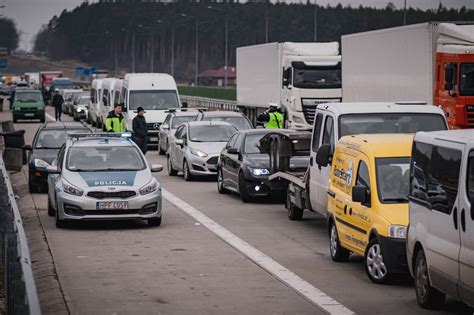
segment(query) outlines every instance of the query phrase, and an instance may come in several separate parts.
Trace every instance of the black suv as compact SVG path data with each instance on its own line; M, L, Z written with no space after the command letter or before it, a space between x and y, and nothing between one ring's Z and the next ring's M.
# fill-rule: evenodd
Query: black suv
M27 156L29 173L29 189L30 193L47 192L47 182L48 174L45 168L52 163L56 157L59 150L68 138L68 134L93 132L87 125L77 122L49 122L44 124L40 125L33 139L32 145L25 145L24 148L27 152Z

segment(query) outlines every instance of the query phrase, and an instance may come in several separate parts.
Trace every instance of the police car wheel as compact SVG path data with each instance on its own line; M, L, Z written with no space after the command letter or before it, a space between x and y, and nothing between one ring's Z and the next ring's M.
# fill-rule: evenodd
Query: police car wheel
M158 217L160 218L153 218L147 219L147 221L148 225L153 226L160 226L162 221L162 217Z
M56 227L61 229L63 228L67 228L68 226L68 222L59 219L57 213L56 216Z
M53 207L52 209L50 198L48 198L48 216L54 217L55 215L55 211Z
M440 309L443 305L445 301L446 295L442 292L431 286L426 258L423 250L420 250L417 254L415 263L414 274L414 279L415 289L417 300L419 304L422 308L431 309Z
M330 246L330 254L333 261L340 262L345 262L349 260L350 252L341 246L338 238L337 229L336 225L332 222L329 230Z
M383 259L383 254L378 240L374 236L369 242L366 248L365 254L364 256L365 268L368 276L371 281L377 284L383 284L388 282L390 275L386 266Z

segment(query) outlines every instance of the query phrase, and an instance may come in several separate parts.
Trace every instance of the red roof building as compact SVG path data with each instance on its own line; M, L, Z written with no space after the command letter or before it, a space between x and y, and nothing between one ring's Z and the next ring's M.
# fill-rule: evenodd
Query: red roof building
M210 69L203 72L199 75L199 81L200 85L211 86L224 86L225 76L226 72L223 66L222 68L216 69ZM233 66L227 66L227 74L228 86L236 86L236 68Z

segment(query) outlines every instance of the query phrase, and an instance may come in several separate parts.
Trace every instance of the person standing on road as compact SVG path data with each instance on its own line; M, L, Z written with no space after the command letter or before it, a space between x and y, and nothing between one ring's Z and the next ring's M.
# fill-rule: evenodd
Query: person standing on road
M64 102L64 98L59 93L59 91L60 90L56 89L52 100L52 104L55 109L55 117L56 121L61 121L62 107Z
M109 132L115 132L119 133L127 131L126 130L126 124L125 119L122 113L122 107L119 103L114 105L114 110L110 111L106 119L106 131Z
M146 120L144 116L145 111L142 107L138 107L136 111L137 115L132 121L133 135L132 140L138 145L144 155L147 151L148 138L147 140L147 131Z
M278 105L274 103L270 103L268 109L263 113L259 115L258 114L257 120L258 122L265 123L265 128L270 129L279 129L284 128L284 119L283 115L279 112L278 111Z

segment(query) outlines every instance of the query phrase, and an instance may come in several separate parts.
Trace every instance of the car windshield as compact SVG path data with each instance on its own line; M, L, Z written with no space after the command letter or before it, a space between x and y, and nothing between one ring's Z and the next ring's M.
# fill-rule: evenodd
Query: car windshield
M341 71L340 66L336 66L332 67L311 67L304 69L294 69L294 73L293 86L300 88L341 88L342 83L341 78Z
M474 94L474 63L463 63L460 67L460 95L465 96L473 96Z
M78 104L83 105L88 105L91 99L90 97L82 97L80 98L79 99Z
M172 108L178 108L179 106L177 94L175 90L152 90L148 91L130 91L130 100L129 102L131 110L135 110L139 107L142 107L146 110L162 110Z
M258 146L260 143L260 139L266 134L262 133L257 133L259 134L250 134L246 136L245 140L244 153L249 154L261 154L260 150Z
M233 126L221 125L207 125L205 126L191 126L189 129L189 137L190 141L195 142L227 142L232 135L237 131Z
M66 168L71 171L136 171L145 169L146 166L140 153L135 147L129 146L104 146L102 147L73 147L69 149Z
M221 121L229 123L233 126L239 130L252 129L252 127L247 118L243 117L204 117L203 121Z
M446 130L447 127L443 116L438 114L403 113L378 113L372 114L365 113L361 114L351 114L341 115L339 118L339 137L348 135L361 134L388 133L415 133L419 131L429 131Z
M408 201L409 187L409 182L410 178L409 174L410 164L410 157L398 157L396 158L376 158L376 172L378 187L378 196L381 203L395 203L406 202Z
M43 129L39 134L37 140L35 144L35 149L58 149L65 143L68 138L68 134L81 133L87 133L91 131L88 129Z
M172 121L171 129L175 129L180 125L186 122L188 122L194 120L195 116L175 116Z
M42 102L43 100L41 92L20 92L22 93L17 92L15 95L15 100L21 102Z

